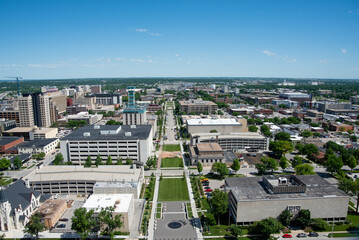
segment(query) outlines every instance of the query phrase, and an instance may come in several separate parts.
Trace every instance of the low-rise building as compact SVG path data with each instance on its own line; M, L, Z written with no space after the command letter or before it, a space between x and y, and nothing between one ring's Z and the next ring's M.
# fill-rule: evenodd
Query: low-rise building
M125 232L130 232L130 227L133 219L134 211L134 198L132 194L92 194L86 201L83 207L89 210L94 210L95 214L99 213L103 209L110 207L114 208L113 216L121 215L122 227L115 230Z
M12 151L12 147L13 148L20 144L24 141L24 138L22 137L11 137L1 136L0 139L0 153L3 154L9 153Z
M180 101L179 100L180 107L182 112L185 112L187 114L193 113L197 114L206 113L210 114L214 114L217 112L218 108L217 104L213 103L215 102L208 101L204 101L201 99L196 99L198 100Z
M214 132L224 134L230 134L242 132L248 132L247 121L246 119L241 117L242 118L215 118L209 119L205 118L193 119L189 119L186 124L188 133L192 134L199 133L209 133Z
M125 165L100 165L99 167L93 168L86 168L82 166L45 166L32 172L26 177L30 184L31 188L46 194L82 195L91 195L94 191L105 194L113 192L116 193L128 193L133 194L135 198L139 198L144 178L144 172L143 168L134 168L133 166Z
M68 115L67 117L67 121L82 121L82 120L86 121L87 124L92 125L96 123L102 119L103 117L103 115L99 114L90 114L87 112L81 112L75 115Z
M271 217L277 217L286 209L290 211L293 216L296 216L301 209L308 209L311 213L311 218L320 218L329 221L345 221L347 216L347 210L350 197L336 187L317 175L286 175L284 176L270 176L242 178L235 177L225 179L225 188L228 193L229 209L231 218L239 225L249 225L266 218Z
M5 131L12 129L16 127L16 121L14 120L0 119L0 134L1 134Z
M3 136L12 136L23 137L25 141L33 140L33 134L32 134L35 127L17 127L3 132Z
M26 154L24 153L32 154L45 153L46 155L54 151L56 147L57 147L59 143L59 139L55 138L51 138L49 139L36 139L31 141L25 142L22 143L17 146L19 155L20 154Z
M50 229L55 226L59 219L63 216L67 209L67 201L64 199L47 199L40 207L38 210L42 217L43 222L47 228L48 229Z
M35 190L30 189L23 180L18 180L7 188L0 191L0 231L11 231L15 229L21 230L28 222L32 214L36 211L40 204L40 199L41 193Z
M33 134L33 138L31 139L43 139L56 138L56 137L58 133L58 129L56 128L37 128L39 129L35 129L32 134Z

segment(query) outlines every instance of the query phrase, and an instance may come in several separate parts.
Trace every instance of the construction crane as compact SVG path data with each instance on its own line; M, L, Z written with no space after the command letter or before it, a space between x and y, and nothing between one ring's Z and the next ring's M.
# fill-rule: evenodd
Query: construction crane
M9 78L16 79L17 80L17 84L18 96L20 96L20 89L19 80L24 79L21 77L6 77L4 78Z

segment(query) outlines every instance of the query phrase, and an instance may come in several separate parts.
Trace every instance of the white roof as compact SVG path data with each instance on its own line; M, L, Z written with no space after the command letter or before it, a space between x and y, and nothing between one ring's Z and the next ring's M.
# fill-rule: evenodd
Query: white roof
M133 195L131 194L92 194L86 201L86 202L83 207L87 209L88 210L95 210L95 212L97 212L101 210L101 208L111 207L115 207L115 213L127 213L130 207L130 205L132 201Z
M233 118L229 119L219 118L221 119L191 119L187 120L187 124L190 125L195 126L216 125L236 125L241 126L242 124L237 121L237 120Z

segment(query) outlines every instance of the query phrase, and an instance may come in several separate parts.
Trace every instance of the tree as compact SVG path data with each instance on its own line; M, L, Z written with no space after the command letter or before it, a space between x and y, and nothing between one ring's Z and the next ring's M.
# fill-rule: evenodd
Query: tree
M263 175L266 171L266 166L263 164L256 164L255 167L257 170L259 175Z
M330 155L328 159L326 164L327 166L327 171L332 172L330 173L336 172L343 167L343 163L340 157L336 157L333 153L333 155Z
M76 209L72 218L72 222L71 229L76 231L81 237L81 239L86 239L88 236L93 226L93 222L92 222L94 210L87 211L86 208L81 207L81 208Z
M122 165L122 158L118 158L118 161L117 159L116 165Z
M269 146L270 150L272 150L275 155L279 157L283 156L282 155L293 151L293 146L291 142L287 141L272 141Z
M126 161L126 165L132 165L133 164L133 160L129 158L127 158Z
M348 167L352 168L350 169L353 170L357 165L357 161L356 159L352 154L347 163Z
M266 125L262 125L260 129L261 129L262 134L266 136L267 137L271 137L272 136L272 132L271 134L269 127Z
M313 136L312 132L308 130L306 130L302 132L301 135L302 136L305 138L307 138Z
M307 163L305 164L300 164L296 166L295 165L295 169L296 175L315 175L316 173L314 171L314 167L311 165Z
M39 239L39 232L45 231L46 227L42 222L41 220L42 216L40 212L35 212L30 218L29 222L26 225L24 231L24 233L28 234L32 236L35 235L35 239Z
M292 215L288 209L285 209L279 216L278 218L281 223L285 226L288 226L289 225L292 218Z
M315 231L324 231L328 229L329 229L329 225L325 220L318 218L316 218L311 220L310 227Z
M282 169L285 170L283 169L287 168L288 164L288 162L285 156L282 156L280 159L280 160L279 164Z
M275 140L280 141L290 141L290 134L285 132L280 132L275 135Z
M349 195L354 196L356 196L357 200L356 212L358 212L359 208L359 181L357 178L354 182L352 179L349 179L344 177L339 179L339 189L340 189L345 192Z
M294 168L298 165L303 164L303 158L298 156L295 156L293 160L292 161L292 167L294 167Z
M209 131L211 132L209 133L217 133L218 131L214 129Z
M109 239L113 239L114 235L114 231L119 228L123 225L123 221L122 223L121 218L122 215L114 215L113 213L115 209L111 206L112 207L106 207L105 209L101 209L99 216L100 225L102 225L104 226L102 232L103 235L107 235L111 238Z
M278 163L275 159L267 157L262 157L261 160L264 163L266 170L271 170L272 172L277 169L278 165Z
M106 162L106 165L113 165L112 159L113 158L109 155Z
M241 230L240 226L233 224L231 224L229 229L232 237L234 237L235 239L239 238L237 237L242 235L242 228Z
M199 163L198 161L197 167L198 173L201 174L203 170L203 166L200 161Z
M60 153L58 153L58 155L57 153L53 162L54 165L62 165L64 161L63 155Z
M313 144L306 144L303 148L301 152L303 152L301 153L307 155L307 157L311 159L313 158L313 154L317 154L319 153L319 149Z
M212 165L211 171L220 175L221 180L224 176L229 174L229 171L225 163L217 162Z
M271 234L279 232L283 227L283 226L280 222L275 219L271 217L270 217L257 222L255 222L251 227L250 225L249 232L252 234L258 234L262 235L266 238L268 238Z
M233 162L232 166L231 164L231 169L236 172L240 169L240 166L239 159L235 159Z
M97 157L95 161L95 165L98 167L100 165L102 165L102 160L100 155L97 155Z
M351 141L353 142L357 142L357 137L355 135L351 135L350 138Z
M311 214L309 210L303 209L299 211L298 215L295 220L298 225L304 228L304 227L308 226L311 221Z
M0 169L9 169L7 168L11 167L11 163L9 159L3 158L1 159L0 160Z
M248 131L253 132L257 132L258 131L258 127L255 126L255 125L251 125L248 127Z
M13 162L13 165L15 169L20 169L22 167L22 163L21 159L17 156L16 156Z
M47 155L43 152L42 152L38 154L38 160L40 160L45 159L43 158Z
M89 156L88 156L85 162L85 165L83 166L87 167L91 167L92 163L91 157Z
M226 213L228 208L228 195L224 192L218 189L215 189L212 194L212 198L210 200L211 207L214 214L216 214L218 218L218 225L220 225L220 215Z

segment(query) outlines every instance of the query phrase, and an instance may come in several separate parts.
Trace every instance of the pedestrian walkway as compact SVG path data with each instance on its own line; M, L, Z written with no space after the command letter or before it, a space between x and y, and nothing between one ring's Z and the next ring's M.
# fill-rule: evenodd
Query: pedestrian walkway
M155 217L156 210L158 198L159 184L160 178L158 172L156 174L156 179L154 193L152 204L152 208L150 220L148 227L148 238L149 240L153 240L154 238Z

